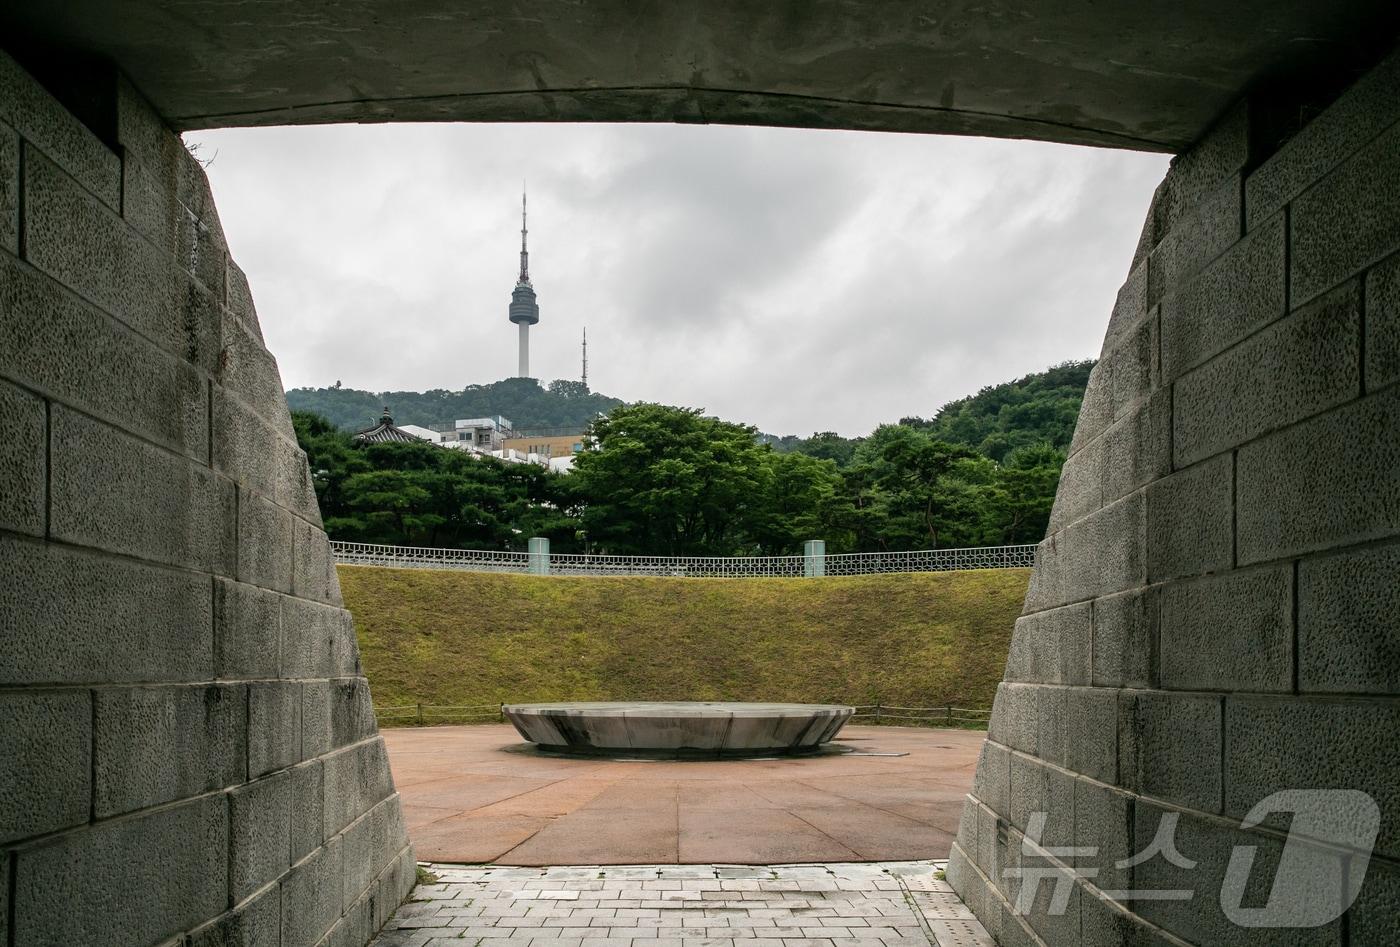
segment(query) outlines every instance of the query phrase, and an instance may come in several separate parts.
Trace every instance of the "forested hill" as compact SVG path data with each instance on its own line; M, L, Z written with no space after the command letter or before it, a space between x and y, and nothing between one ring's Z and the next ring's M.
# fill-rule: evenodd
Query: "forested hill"
M1061 451L1068 450L1094 360L1066 362L1012 381L982 388L977 394L946 403L931 420L907 418L900 422L924 431L937 439L966 446L999 461L1018 448L1047 444Z
M372 392L336 386L329 388L296 388L285 392L289 406L293 411L307 411L320 415L342 430L353 431L372 427L386 405L396 423L428 426L463 419L500 415L510 420L516 429L527 430L566 428L580 431L597 416L622 403L620 399L588 391L579 381L557 380L544 387L534 378L510 378L489 384L469 386L460 391L445 390Z
M1068 450L1094 360L1066 362L1009 382L982 388L977 394L945 403L931 420L919 417L901 418L900 425L918 430L936 440L970 449L1002 463L1018 448L1049 447L1062 453ZM797 452L835 461L841 468L850 465L867 437L846 438L831 432L819 432L809 437L760 435L761 439L781 452Z

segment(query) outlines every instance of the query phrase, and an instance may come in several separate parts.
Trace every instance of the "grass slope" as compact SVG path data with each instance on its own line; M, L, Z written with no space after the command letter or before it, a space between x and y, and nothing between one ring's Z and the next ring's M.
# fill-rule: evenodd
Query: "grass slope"
M680 579L624 577L547 577L339 566L343 597L355 620L364 667L377 705L466 704L556 700L673 699L881 702L887 705L989 707L1003 673L1012 629L1026 590L1030 570L996 570L805 579Z

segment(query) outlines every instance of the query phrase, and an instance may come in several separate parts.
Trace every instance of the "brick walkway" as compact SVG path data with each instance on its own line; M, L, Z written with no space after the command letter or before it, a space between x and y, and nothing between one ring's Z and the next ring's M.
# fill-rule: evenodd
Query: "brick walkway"
M758 867L717 865L537 868L430 866L439 883L416 887L411 901L401 906L371 947L684 947L989 947L993 942L950 888L934 874L942 864L926 861Z
M985 732L893 727L849 726L839 736L853 754L789 759L687 762L562 758L521 753L522 740L509 725L385 729L384 736L412 843L419 858L429 861L537 866L583 864L738 863L742 864L819 863L946 858L957 829Z

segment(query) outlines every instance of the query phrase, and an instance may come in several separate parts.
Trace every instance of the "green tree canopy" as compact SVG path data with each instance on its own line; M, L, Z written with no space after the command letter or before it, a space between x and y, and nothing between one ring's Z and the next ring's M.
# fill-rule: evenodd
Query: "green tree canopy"
M530 535L549 536L560 552L581 549L624 554L720 555L796 553L804 539L824 538L831 552L893 550L1035 542L1043 538L1091 362L1067 363L945 405L932 420L912 418L879 427L866 438L846 438L828 430L806 438L761 436L751 427L704 416L703 411L648 403L605 408L581 383L557 380L544 389L531 379L511 379L475 391L513 392L588 411L589 448L575 457L574 473L561 477L535 465L509 464L425 443L360 444L325 418L294 411L296 433L309 458L327 529L334 538L399 544L518 549ZM434 418L503 413L500 400L463 405L454 392L424 392ZM377 411L380 397L338 389L321 390L362 400L367 414Z
M581 502L583 527L590 543L613 553L649 552L674 555L732 555L741 544L771 473L763 462L770 449L756 443L754 428L703 416L702 411L643 403L619 408L590 426L591 449L576 457L569 484Z
M496 459L424 443L360 443L318 416L296 411L293 421L299 440L307 455L327 531L334 539L402 545L521 550L530 535L550 535L567 545L573 542L573 521L564 509L561 476L532 464L506 464Z

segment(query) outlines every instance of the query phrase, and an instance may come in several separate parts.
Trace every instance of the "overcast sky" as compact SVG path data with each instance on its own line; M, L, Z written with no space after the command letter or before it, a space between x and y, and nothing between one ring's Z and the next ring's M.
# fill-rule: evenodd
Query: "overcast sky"
M232 253L249 277L268 346L279 360L284 385L423 390L491 382L515 373L517 341L506 312L518 266L520 188L529 179L531 271L542 319L531 331L531 373L543 380L580 377L580 331L588 326L590 386L613 396L696 407L779 434L834 430L851 436L906 415L931 415L943 402L1061 361L1096 356L1118 286L1125 276L1152 192L1167 168L1164 156L1015 141L809 130L661 125L342 125L205 132L185 135L205 160Z

